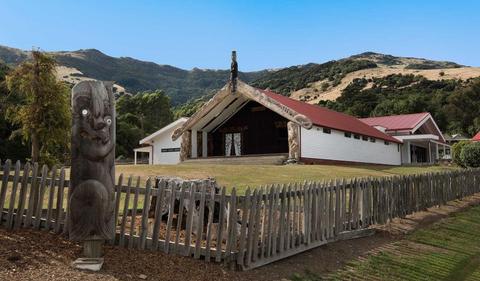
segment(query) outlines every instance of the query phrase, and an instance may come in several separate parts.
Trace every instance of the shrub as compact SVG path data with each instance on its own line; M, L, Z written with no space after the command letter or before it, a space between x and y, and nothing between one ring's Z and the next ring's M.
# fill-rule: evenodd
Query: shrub
M323 82L321 85L321 87L322 91L326 91L329 87L329 83L327 82Z
M464 146L460 154L460 157L464 166L469 167L480 167L480 142L473 142Z
M440 72L439 73L440 76L444 76L445 74L446 73L442 71Z
M465 146L471 143L469 142L471 141L461 141L457 143L455 143L452 147L452 159L454 163L460 166L465 167L461 157L461 153L464 147Z

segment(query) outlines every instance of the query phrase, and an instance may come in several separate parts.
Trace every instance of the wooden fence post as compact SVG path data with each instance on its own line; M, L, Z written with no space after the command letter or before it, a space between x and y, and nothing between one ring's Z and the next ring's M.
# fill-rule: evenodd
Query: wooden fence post
M21 165L20 161L17 161L16 163L11 194L9 203L9 207L7 217L7 229L11 229L13 228L14 216L14 210L18 185L20 178L20 171Z
M0 225L2 225L4 216L3 214L5 205L5 201L8 187L10 171L11 164L11 160L6 160L6 161L3 167L3 172L1 189L0 194Z

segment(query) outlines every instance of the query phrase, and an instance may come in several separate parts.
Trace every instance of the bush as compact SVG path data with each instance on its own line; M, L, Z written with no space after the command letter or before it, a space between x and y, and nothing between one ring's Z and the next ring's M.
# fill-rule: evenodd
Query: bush
M461 141L457 143L455 143L452 147L452 159L454 163L460 166L465 167L465 165L461 157L461 153L463 149L466 145L470 144L470 141Z
M322 91L326 91L329 87L329 83L327 82L323 82L321 85L321 87Z
M476 167L480 167L480 142L473 142L464 146L460 154L460 157L464 166L473 168Z

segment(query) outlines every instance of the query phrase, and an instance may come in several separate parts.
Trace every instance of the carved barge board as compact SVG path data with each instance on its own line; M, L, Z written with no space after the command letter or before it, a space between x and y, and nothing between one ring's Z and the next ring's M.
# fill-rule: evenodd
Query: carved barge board
M196 122L202 118L212 110L226 97L230 94L228 85L225 85L220 91L205 104L201 108L201 109L194 113L183 125L183 126L174 131L172 135L172 141L178 139L182 134L184 132L191 128Z
M269 97L257 89L248 85L240 80L237 80L237 88L234 94L237 95L241 95L248 99L256 102L275 112L288 120L293 122L307 129L311 128L312 124L311 120L286 106ZM182 134L190 129L225 99L228 95L232 94L230 90L230 84L227 84L211 99L204 105L186 122L172 134L172 141L178 139Z

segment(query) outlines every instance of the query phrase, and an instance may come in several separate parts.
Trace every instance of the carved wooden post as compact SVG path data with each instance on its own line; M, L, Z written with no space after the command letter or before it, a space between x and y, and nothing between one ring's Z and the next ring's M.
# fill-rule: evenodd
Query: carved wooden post
M182 134L181 142L180 155L180 161L184 161L188 159L190 156L191 152L191 136L190 131L187 131Z
M232 51L231 60L231 77L230 75L231 92L232 94L236 92L237 88L238 69L237 57L236 56L236 51Z
M68 226L69 238L74 241L83 241L85 259L79 259L73 263L75 267L84 269L99 270L103 263L101 249L104 241L113 239L115 234L114 217L114 193L115 171L114 167L115 151L115 108L112 83L97 81L82 81L74 86L72 90L72 139L71 148L72 152L71 185L72 190L69 199L69 221Z
M299 141L299 134L300 126L296 123L289 121L287 124L288 135L289 153L289 157L288 162L293 163L298 162L299 160L299 150L300 146Z

